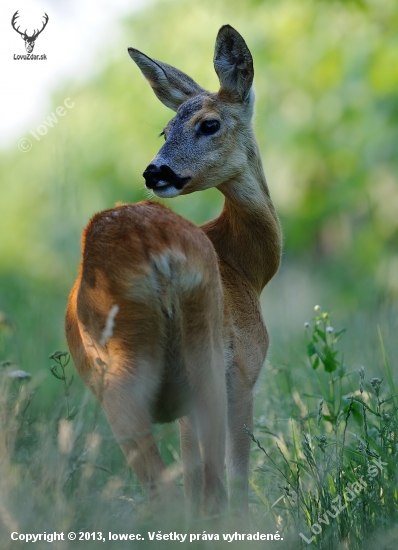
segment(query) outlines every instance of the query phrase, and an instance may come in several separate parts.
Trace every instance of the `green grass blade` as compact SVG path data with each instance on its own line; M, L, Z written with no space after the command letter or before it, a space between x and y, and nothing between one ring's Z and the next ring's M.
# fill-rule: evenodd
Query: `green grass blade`
M388 382L390 387L390 390L393 396L397 393L394 382L392 376L388 360L384 344L379 324L378 326L378 331L379 337L382 353L384 363ZM396 404L395 399L393 398L394 407Z

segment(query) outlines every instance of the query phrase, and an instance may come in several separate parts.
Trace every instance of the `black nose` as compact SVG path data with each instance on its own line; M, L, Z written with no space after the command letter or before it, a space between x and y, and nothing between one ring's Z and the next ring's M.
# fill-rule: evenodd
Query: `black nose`
M147 188L151 189L155 187L158 183L158 182L162 180L161 174L161 170L159 168L152 164L150 164L146 169L143 174L143 176L145 179Z
M191 177L182 177L175 173L170 167L166 165L162 165L158 167L154 164L150 164L146 169L143 174L146 182L146 187L150 189L155 189L161 181L163 183L158 187L164 187L166 183L166 185L173 185L177 189L182 189L184 185L190 181Z

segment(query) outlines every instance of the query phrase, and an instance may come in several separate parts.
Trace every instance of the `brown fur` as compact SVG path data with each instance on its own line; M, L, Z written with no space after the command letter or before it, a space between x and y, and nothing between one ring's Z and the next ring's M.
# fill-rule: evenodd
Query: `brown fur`
M250 441L243 426L252 427L253 387L265 358L268 346L268 335L262 319L259 298L262 289L278 269L281 253L281 234L278 220L268 190L251 124L253 98L251 90L253 70L250 52L240 35L229 26L224 26L217 37L215 63L221 86L218 94L206 92L184 74L170 66L150 59L136 50L128 50L162 102L179 112L165 129L166 142L152 162L152 166L168 165L175 173L191 179L181 190L163 184L153 190L160 196L173 196L216 186L225 196L224 209L218 218L198 228L166 208L151 202L120 206L92 217L83 235L83 257L78 278L71 292L66 319L66 335L79 374L101 402L114 432L128 460L143 484L154 491L169 485L170 479L151 433L151 422L167 422L179 418L185 491L191 515L197 514L202 506L208 515L223 510L226 498L223 480L223 465L227 443L227 474L231 506L244 515L247 511L248 477ZM209 138L197 134L198 123L210 119L220 121L220 130ZM113 322L113 327L104 343L104 328Z

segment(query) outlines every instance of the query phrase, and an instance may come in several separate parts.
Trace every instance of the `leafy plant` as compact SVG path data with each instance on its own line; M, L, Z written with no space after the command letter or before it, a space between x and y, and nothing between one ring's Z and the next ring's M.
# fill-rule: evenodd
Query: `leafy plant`
M249 435L267 459L256 469L260 473L273 474L277 480L277 485L282 495L277 505L266 504L269 512L282 529L301 537L301 546L309 544L322 549L334 549L343 543L351 550L372 548L386 525L391 525L398 520L398 498L397 493L398 469L398 409L394 403L395 394L383 393L383 379L376 377L366 379L364 366L357 371L358 387L347 393L347 386L351 386L342 355L336 345L345 333L345 329L335 331L331 324L331 316L316 305L314 323L305 323L308 359L316 377L319 393L322 397L316 410L307 412L305 416L292 420L292 432L290 441L286 436L275 435L277 454L267 448L248 430ZM383 353L390 389L395 390L394 384L383 347ZM306 395L314 399L317 395ZM253 484L259 493L258 485Z
M57 364L50 367L50 371L55 378L62 381L64 389L64 394L66 402L66 419L69 420L73 418L78 412L74 409L70 410L69 400L70 394L70 388L73 382L74 377L73 374L68 382L67 376L65 370L70 361L70 356L68 352L62 351L55 351L48 357L54 360Z

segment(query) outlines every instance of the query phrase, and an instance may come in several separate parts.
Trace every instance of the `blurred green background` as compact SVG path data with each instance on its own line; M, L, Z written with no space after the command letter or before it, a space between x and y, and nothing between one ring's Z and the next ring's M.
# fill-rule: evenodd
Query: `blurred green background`
M172 115L156 98L125 50L131 45L188 73L201 85L215 91L219 85L212 65L213 47L219 26L229 22L244 36L254 56L256 103L255 127L270 189L284 230L284 264L263 295L264 314L271 336L270 363L290 368L295 366L295 348L302 345L302 328L316 302L335 313L339 323L350 323L351 336L346 352L356 366L364 362L376 368L382 357L377 342L377 324L382 328L388 354L397 353L398 245L398 12L396 0L331 1L313 0L180 1L155 1L123 22L123 36L104 58L99 54L96 72L82 84L61 83L53 95L51 112L68 97L76 104L39 142L31 138L34 146L28 154L19 151L15 142L0 152L0 310L3 314L0 333L0 361L9 359L28 372L42 372L48 382L42 400L53 399L56 381L50 380L48 356L54 349L64 349L63 318L68 294L78 270L81 230L96 211L113 206L117 201L132 202L147 198L142 173L163 142L157 135ZM166 201L173 209L198 224L219 215L223 198L216 189Z

